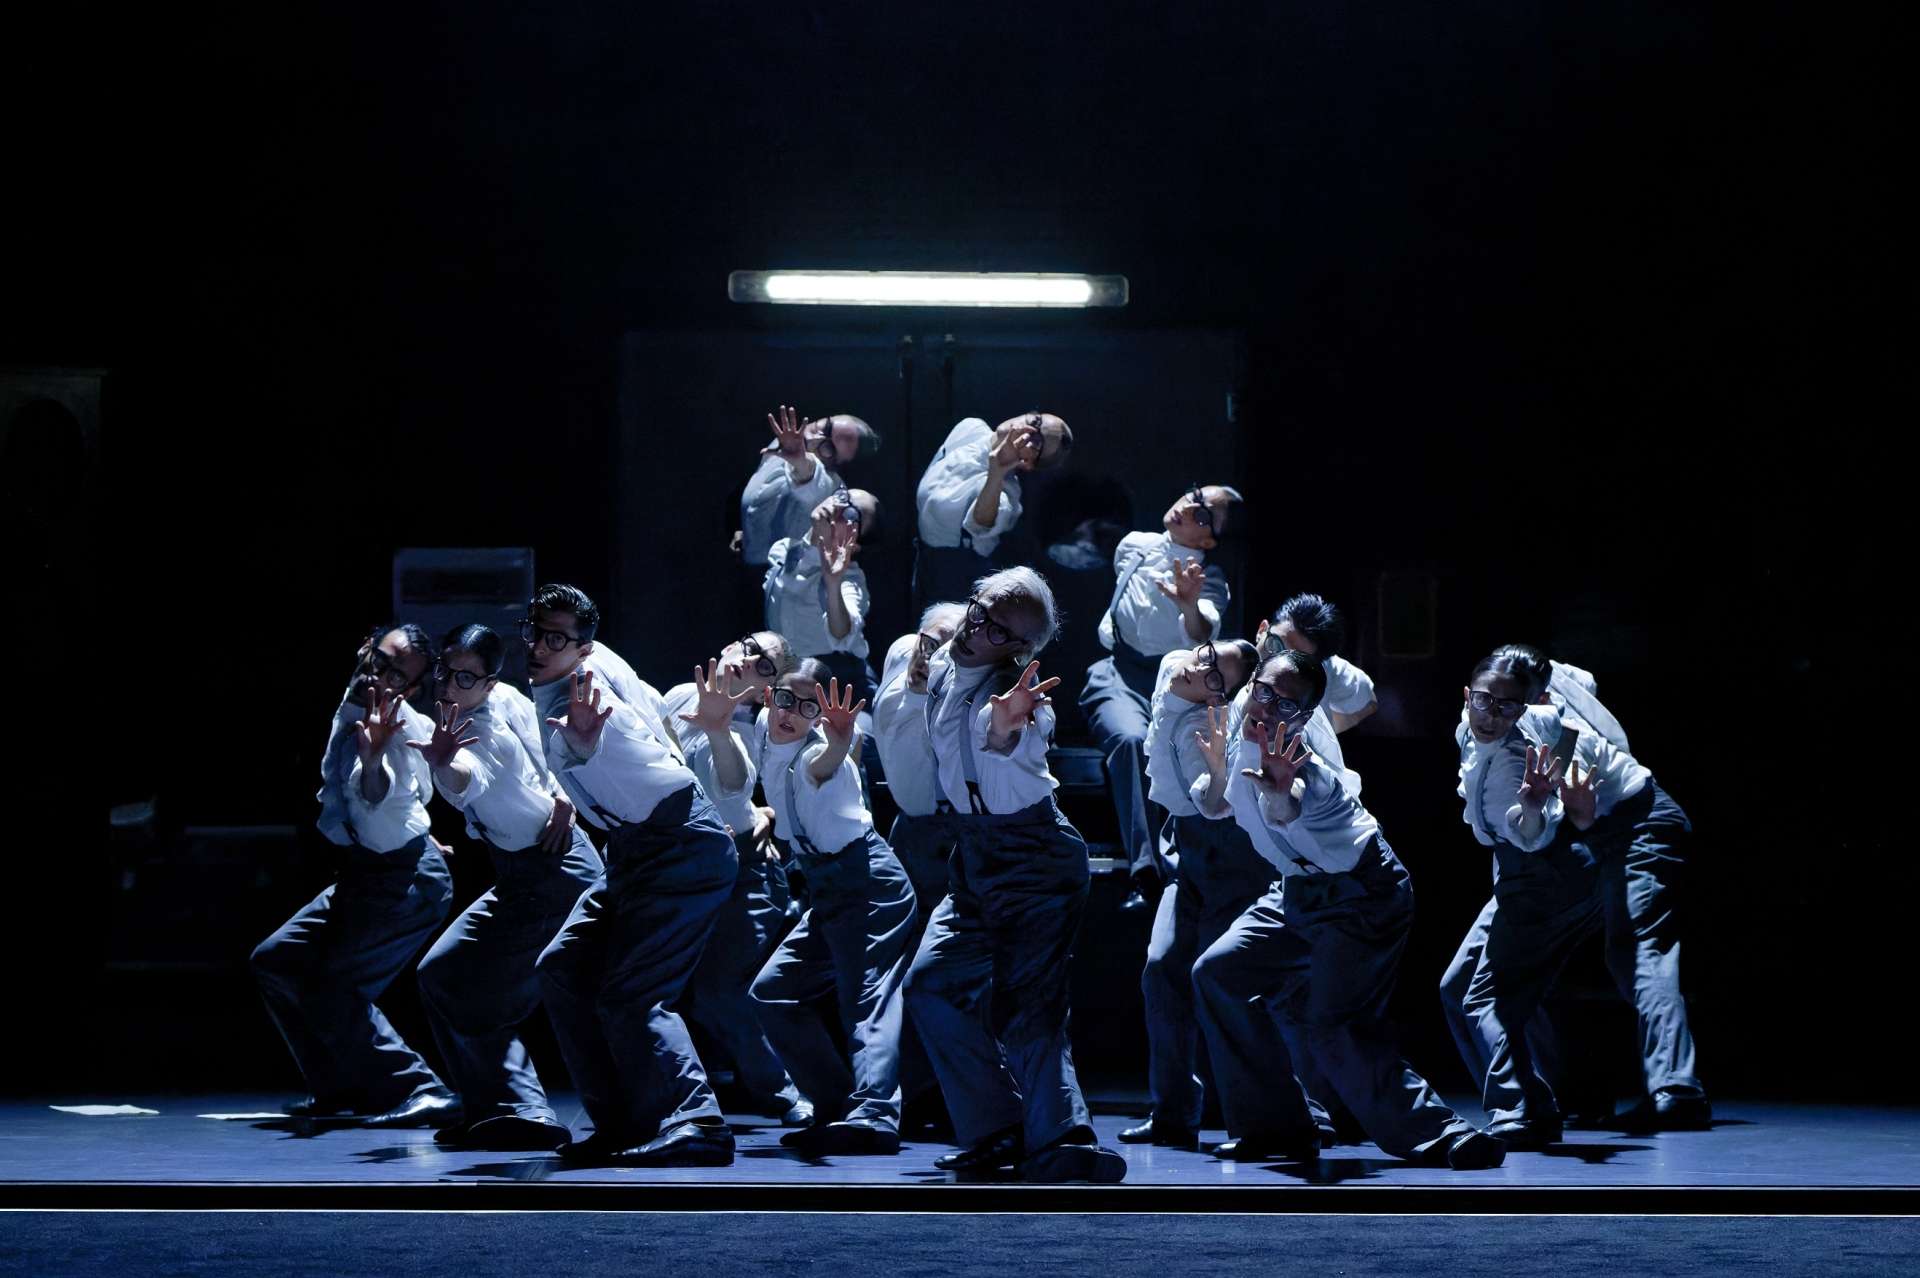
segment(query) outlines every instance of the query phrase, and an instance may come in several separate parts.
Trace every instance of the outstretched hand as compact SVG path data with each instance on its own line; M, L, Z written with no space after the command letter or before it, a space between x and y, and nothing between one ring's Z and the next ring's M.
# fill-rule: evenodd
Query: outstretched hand
M1225 771L1228 752L1228 730L1229 710L1228 706L1208 704L1207 709L1207 730L1203 732L1196 731L1194 735L1196 743L1208 765L1210 773L1218 775Z
M829 741L837 745L849 746L857 729L857 715L867 707L864 698L856 704L853 699L854 690L851 683L843 688L836 679L831 677L820 715L822 728Z
M1560 784L1559 793L1569 818L1578 829L1584 830L1590 828L1597 818L1598 790L1602 783L1597 767L1588 770L1583 781L1577 758L1571 764L1566 777Z
M370 693L370 706L367 716L356 724L356 748L363 764L369 764L381 755L400 728L404 704L396 692L376 686Z
M434 768L444 767L451 762L461 749L479 743L480 737L464 735L473 727L471 718L455 722L459 711L452 703L441 703L437 708L435 730L429 741L406 741L408 747L421 752L427 764Z
M851 523L836 519L828 528L825 544L820 547L823 577L832 583L837 583L850 568L859 548L857 543L858 531Z
M600 706L600 691L593 686L594 676L591 671L576 669L572 677L571 695L565 718L547 718L548 725L565 733L571 743L581 751L593 751L606 723L613 713L611 704L603 711Z
M1283 730L1278 733L1268 724L1261 726L1262 745L1259 769L1243 769L1241 773L1263 789L1289 795L1294 780L1308 760L1309 754L1303 733L1288 738Z
M1200 599L1205 583L1204 568L1198 557L1182 560L1176 559L1167 581L1156 580L1155 584L1162 594L1183 607L1196 603Z
M804 435L804 422L796 409L790 406L781 405L777 415L769 414L766 419L773 434L776 450L785 458L791 461L807 456Z
M1529 745L1526 754L1526 765L1518 795L1521 804L1535 812L1543 808L1559 786L1564 761L1553 757L1547 746L1535 747Z
M1046 694L1061 682L1058 676L1035 682L1040 663L1031 661L1007 693L990 697L993 732L1002 736L1022 731L1031 722L1040 707L1050 705L1052 701Z
M752 687L745 688L735 695L724 692L723 682L718 676L718 660L710 658L704 671L697 665L694 669L693 683L696 691L696 699L692 713L682 713L677 717L682 721L708 732L724 732L730 729L735 707L754 692Z

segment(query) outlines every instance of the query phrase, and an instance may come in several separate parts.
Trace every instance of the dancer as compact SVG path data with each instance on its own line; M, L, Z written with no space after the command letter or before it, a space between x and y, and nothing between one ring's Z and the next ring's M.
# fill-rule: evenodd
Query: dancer
M766 418L774 440L761 450L756 468L741 495L741 551L744 562L753 566L766 565L771 545L782 539L800 539L807 533L813 508L843 485L839 475L855 457L875 454L881 444L879 433L859 417L843 413L804 422L796 409L785 405Z
M1118 1153L1098 1146L1075 1072L1068 1034L1070 957L1089 891L1085 843L1057 807L1046 757L1055 722L1048 694L1060 681L1037 678L1037 660L1058 627L1053 594L1043 577L1028 568L1012 568L978 581L961 628L932 658L927 718L941 793L961 815L960 847L952 863L951 891L934 911L908 977L908 1004L942 1088L962 1150L935 1161L938 1168L978 1176L1017 1166L1026 1180L1118 1182L1127 1168Z
M540 991L534 962L565 920L577 899L604 870L601 858L575 820L573 808L548 769L532 704L524 694L499 679L506 649L500 636L485 625L468 625L446 636L434 676L441 695L433 737L408 743L430 767L436 790L465 815L468 833L488 848L496 883L453 921L417 968L422 1001L462 1106L464 1121L441 1129L435 1140L443 1146L487 1150L553 1150L569 1138L549 1103L517 1028L537 1007Z
M1301 734L1328 685L1321 661L1291 650L1264 662L1252 685L1238 767L1230 777L1225 729L1208 734L1208 776L1193 783L1194 803L1209 818L1236 820L1282 877L1208 948L1192 968L1195 1002L1232 1139L1214 1152L1234 1160L1317 1157L1319 1134L1268 1001L1295 1022L1332 1088L1380 1148L1396 1157L1463 1170L1499 1166L1506 1147L1451 1111L1399 1055L1386 1019L1387 1004L1414 911L1411 884L1375 820Z
M1034 410L991 427L981 418L966 418L954 426L916 487L918 532L912 593L916 608L938 600L965 598L976 578L993 570L992 556L1022 514L1021 474L1062 465L1071 454L1074 436L1064 419Z
M529 672L550 766L583 819L607 832L605 874L579 898L564 925L536 961L542 990L561 1048L594 1128L593 1136L560 1147L561 1158L580 1164L607 1163L634 1166L710 1166L731 1164L734 1143L683 1020L672 1010L737 879L737 854L732 840L671 739L600 679L588 663L597 651L598 606L575 586L549 585L535 593L522 633L529 645Z
M458 1121L458 1101L374 1004L448 913L452 887L443 853L431 837L427 805L434 793L427 763L404 743L428 737L432 721L407 703L429 684L434 657L430 639L417 625L378 628L359 646L354 671L333 721L322 765L319 829L340 850L336 880L255 949L250 962L265 1001L312 1093L290 1109L298 1117L373 1116L386 1126L435 1126Z

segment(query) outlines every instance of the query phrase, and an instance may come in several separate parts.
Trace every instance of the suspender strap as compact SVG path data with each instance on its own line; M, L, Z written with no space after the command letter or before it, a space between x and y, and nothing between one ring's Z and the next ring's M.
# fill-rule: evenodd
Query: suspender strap
M813 743L819 738L817 733L810 731L808 736L796 750L785 771L785 794L788 818L792 828L792 842L804 855L819 856L818 850L812 843L805 832L800 819L795 799L794 776L795 769Z
M978 770L971 736L975 705L980 691L986 684L984 679L965 699L960 735L963 773L968 792L969 809L976 814L988 813L978 783ZM930 686L925 712L930 744L935 738L936 713L946 686L944 681L936 686ZM957 810L943 787L937 759L934 774L937 813L951 813ZM951 666L942 674L951 676Z

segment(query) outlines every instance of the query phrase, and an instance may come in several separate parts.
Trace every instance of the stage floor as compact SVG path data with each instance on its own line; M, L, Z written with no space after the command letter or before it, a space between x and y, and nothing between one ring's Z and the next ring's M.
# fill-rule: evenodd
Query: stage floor
M1062 1188L956 1183L930 1166L946 1145L909 1145L897 1156L804 1160L779 1147L780 1128L756 1117L735 1118L738 1156L729 1169L570 1169L548 1156L442 1151L427 1131L383 1132L278 1119L206 1117L273 1113L285 1096L211 1095L60 1097L0 1104L0 1205L286 1205L290 1203L471 1207L476 1199L497 1206L715 1207L936 1211L1008 1207L1044 1209ZM1410 1166L1367 1144L1333 1148L1312 1164L1229 1164L1201 1153L1117 1145L1115 1134L1134 1119L1104 1114L1095 1120L1102 1139L1128 1156L1128 1182L1112 1188L1065 1187L1081 1210L1345 1211L1467 1209L1464 1194L1479 1200L1472 1210L1597 1210L1602 1195L1628 1193L1634 1210L1727 1210L1839 1212L1920 1211L1920 1109L1720 1103L1712 1131L1640 1137L1582 1130L1548 1152L1511 1154L1500 1169L1465 1174ZM159 1111L155 1116L84 1116L56 1111L51 1104L130 1104ZM563 1096L560 1113L577 1119L577 1107Z

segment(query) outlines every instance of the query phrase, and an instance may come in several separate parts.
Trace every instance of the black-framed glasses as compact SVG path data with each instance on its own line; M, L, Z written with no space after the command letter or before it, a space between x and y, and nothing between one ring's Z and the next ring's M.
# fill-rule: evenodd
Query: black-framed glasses
M548 650L556 652L562 651L571 643L585 642L585 640L562 631L549 629L540 626L530 618L520 621L520 634L523 641L530 645L543 644Z
M1285 696L1274 686L1256 679L1252 686L1252 699L1266 708L1277 717L1286 722L1291 722L1305 718L1311 714L1311 709L1300 702Z
M478 683L484 680L497 677L498 671L488 674L479 674L466 670L451 667L443 661L436 661L432 670L436 681L442 684L451 683L462 690L470 690Z
M367 661L370 672L386 687L396 691L406 689L413 681L388 653L376 646L368 649Z
M817 427L817 434L807 441L807 447L819 460L830 466L836 466L839 460L833 438L833 424L831 419L824 419L818 422L809 424Z
M1502 718L1512 718L1518 716L1525 707L1525 702L1504 698L1498 698L1487 692L1472 689L1468 695L1468 702L1473 710L1482 713L1493 713Z
M1209 641L1200 646L1199 650L1203 671L1203 683L1212 692L1224 694L1226 687L1225 675L1219 670L1217 650L1213 642Z
M834 519L848 523L858 532L863 524L861 514L852 497L850 489L843 486L832 493L832 500L836 503L833 515Z
M1021 636L991 619L986 608L976 598L967 603L966 628L969 634L983 630L989 643L997 647L1003 647L1021 641Z
M778 672L778 665L753 635L746 635L736 641L742 649L744 654L752 658L752 669L759 675L765 678L774 677Z
M780 710L793 710L797 708L802 718L810 720L819 716L821 712L821 702L812 698L802 698L790 688L775 688L770 696L773 707Z
M1194 506L1193 518L1210 533L1216 533L1215 516L1205 499L1201 485L1196 482L1191 489L1189 497Z
M936 635L932 635L925 632L919 632L917 635L916 654L919 658L928 659L937 651L942 642Z

